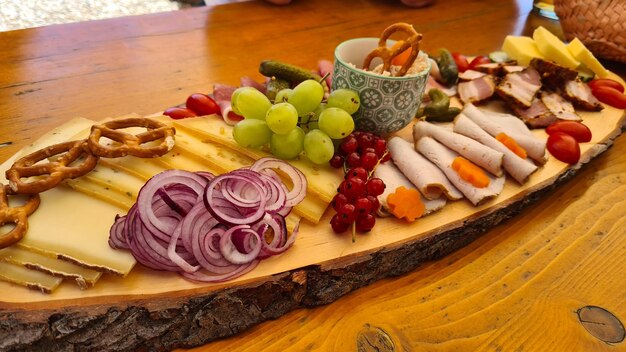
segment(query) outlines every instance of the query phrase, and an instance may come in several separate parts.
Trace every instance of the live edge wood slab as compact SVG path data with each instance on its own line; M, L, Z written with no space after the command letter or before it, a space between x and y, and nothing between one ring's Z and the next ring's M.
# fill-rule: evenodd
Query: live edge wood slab
M7 303L0 298L0 350L162 350L194 346L238 333L235 338L219 340L197 350L314 350L529 350L608 350L623 347L626 292L624 230L626 143L618 138L616 147L590 163L591 159L608 149L621 130L623 116L616 116L612 127L603 132L595 147L586 150L582 169L571 168L534 186L525 194L416 238L319 264L311 265L222 288L190 290L168 294L98 297L77 301ZM208 91L207 82L235 83L239 75L255 75L258 60L273 57L312 67L318 57L329 58L336 43L352 37L369 36L392 21L419 22L427 38L426 51L443 45L466 53L482 53L497 49L507 33L519 34L524 26L532 26L528 4L441 1L429 9L407 10L395 2L362 1L358 5L312 0L298 1L286 8L275 8L258 1L175 13L3 33L0 40L8 45L1 47L0 104L3 108L0 142L14 142L0 151L2 161L48 129L78 115L98 119L133 111L148 114L158 108L180 103L191 91ZM281 14L290 15L289 28L279 33L271 20ZM283 316L247 330L251 325ZM388 281L380 279L412 272ZM17 295L4 289L2 297ZM514 216L502 226L492 227ZM294 308L320 306L312 310Z

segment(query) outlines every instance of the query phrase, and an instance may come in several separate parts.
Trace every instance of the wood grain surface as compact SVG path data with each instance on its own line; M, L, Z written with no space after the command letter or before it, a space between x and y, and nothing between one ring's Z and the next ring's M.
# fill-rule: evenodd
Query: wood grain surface
M196 349L201 351L248 350L459 350L527 351L542 350L586 351L624 349L623 323L626 319L626 281L623 274L626 267L625 216L626 143L622 136L610 150L589 164L579 175L538 203L461 250L402 277L385 280L359 290L325 307L297 310L271 322L267 322L237 336ZM214 82L235 84L242 74L260 78L256 70L260 59L274 58L313 68L319 58L332 59L333 46L348 38L375 35L390 22L409 21L427 38L423 43L426 50L445 47L472 55L498 49L506 34L521 34L545 22L529 14L530 1L505 1L497 2L441 0L427 9L407 9L395 1L350 1L297 0L289 7L274 7L261 2L240 3L154 15L0 33L0 135L0 143L13 143L0 149L0 162L5 160L35 137L77 115L96 120L133 111L144 115L181 102L192 91L210 91ZM623 66L610 66L615 72L624 73Z

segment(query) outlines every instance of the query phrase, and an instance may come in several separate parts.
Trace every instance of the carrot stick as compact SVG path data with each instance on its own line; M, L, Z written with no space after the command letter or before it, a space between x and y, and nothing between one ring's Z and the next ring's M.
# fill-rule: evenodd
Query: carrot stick
M452 169L456 171L462 179L470 183L474 186L478 188L483 188L488 186L490 182L490 179L482 169L471 162L464 158L459 156L455 158L452 164Z
M420 193L415 189L408 189L403 186L399 186L395 191L387 197L387 202L392 214L399 219L403 218L411 223L423 215L425 211L425 206L421 199Z
M525 149L517 144L517 143L514 139L502 132L497 135L496 138L499 141L503 144L510 150L521 158L526 160L527 156L527 153Z

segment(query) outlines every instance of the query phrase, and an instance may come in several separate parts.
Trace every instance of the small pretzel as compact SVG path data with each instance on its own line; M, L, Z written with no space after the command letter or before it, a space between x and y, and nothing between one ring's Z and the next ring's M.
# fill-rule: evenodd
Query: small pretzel
M368 70L373 59L379 56L383 61L383 71L389 71L393 58L399 55L410 47L413 48L409 56L397 73L396 77L404 76L409 69L413 64L419 52L419 44L422 38L421 34L416 32L412 25L405 23L396 23L386 28L381 35L378 43L378 47L373 50L364 60L363 69ZM392 50L385 45L390 36L396 32L403 32L407 34L408 38L398 41L402 44L393 50Z
M9 182L9 188L13 193L24 194L31 194L40 193L54 187L66 178L75 178L84 175L93 169L97 165L98 158L90 153L85 140L79 140L66 142L46 147L23 157L15 162L11 168L6 171L6 177ZM21 181L22 177L41 176L43 177L35 181L29 182ZM60 155L56 160L38 164L39 161L55 156ZM78 165L70 165L81 157L83 158Z
M114 120L98 125L92 126L91 133L88 139L89 147L92 153L98 156L111 158L122 157L128 155L132 155L137 157L150 158L161 156L170 151L174 145L174 139L175 129L157 120L146 118L126 118L128 119ZM143 127L149 129L145 132L135 135L117 130L131 127ZM100 137L106 137L121 144L119 145L103 145L99 143ZM163 142L159 145L147 147L141 145L142 144L163 138Z
M13 229L5 234L0 234L0 249L5 248L17 242L23 238L28 229L28 224L27 217L37 209L40 203L40 198L38 194L32 194L24 205L17 207L9 207L8 196L9 190L7 186L0 184L0 226L11 223L15 225Z

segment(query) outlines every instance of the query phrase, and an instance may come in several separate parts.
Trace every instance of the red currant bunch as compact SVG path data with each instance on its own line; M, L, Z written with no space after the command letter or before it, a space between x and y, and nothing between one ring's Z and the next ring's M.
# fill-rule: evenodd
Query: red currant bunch
M372 171L379 162L385 162L391 158L387 150L386 140L369 132L356 131L344 138L333 157L330 161L330 165L337 168L347 166L347 168L363 167L366 171Z

